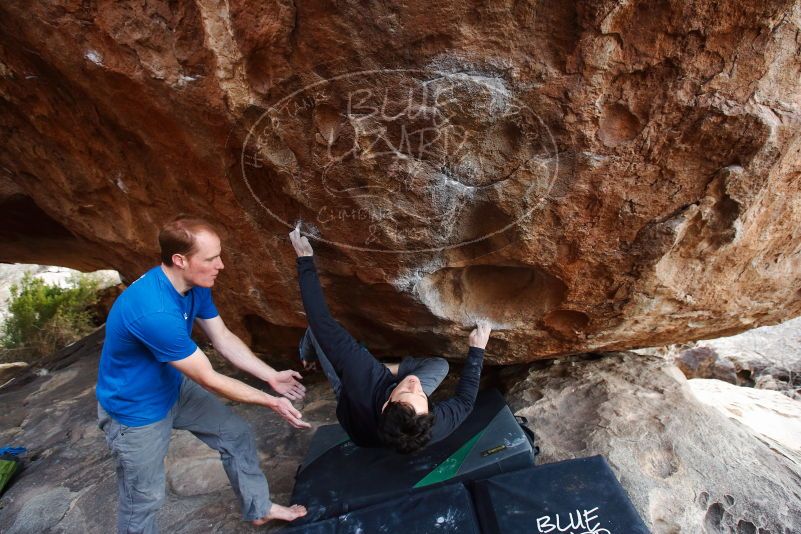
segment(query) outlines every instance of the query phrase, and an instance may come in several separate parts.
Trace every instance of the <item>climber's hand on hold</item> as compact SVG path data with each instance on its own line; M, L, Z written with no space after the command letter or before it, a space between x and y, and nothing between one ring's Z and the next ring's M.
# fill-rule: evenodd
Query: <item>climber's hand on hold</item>
M475 329L469 334L469 343L470 347L485 349L488 342L491 331L490 322L483 320L478 321Z
M290 239L293 246L298 257L313 256L313 250L306 236L301 236L299 225L289 235Z

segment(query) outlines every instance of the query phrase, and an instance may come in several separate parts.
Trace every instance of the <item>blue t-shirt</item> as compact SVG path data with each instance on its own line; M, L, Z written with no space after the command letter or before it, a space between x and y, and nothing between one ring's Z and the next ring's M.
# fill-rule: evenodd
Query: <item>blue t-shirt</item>
M96 394L100 404L114 419L127 426L141 426L161 420L169 411L177 399L182 379L181 373L167 362L180 360L194 353L197 346L190 336L195 318L210 319L218 315L209 288L193 287L184 296L178 292L159 266L148 271L126 289L116 300L109 313L106 324L106 334L100 361Z

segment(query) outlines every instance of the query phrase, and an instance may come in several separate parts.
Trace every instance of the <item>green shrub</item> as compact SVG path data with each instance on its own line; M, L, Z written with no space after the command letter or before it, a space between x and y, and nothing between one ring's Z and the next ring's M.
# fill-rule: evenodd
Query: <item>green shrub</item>
M7 349L26 349L34 356L46 355L81 338L93 330L92 312L88 308L97 302L99 287L99 282L93 277L86 275L73 276L68 281L68 288L47 283L26 273L20 283L12 286L8 309L8 315L2 327L1 345Z

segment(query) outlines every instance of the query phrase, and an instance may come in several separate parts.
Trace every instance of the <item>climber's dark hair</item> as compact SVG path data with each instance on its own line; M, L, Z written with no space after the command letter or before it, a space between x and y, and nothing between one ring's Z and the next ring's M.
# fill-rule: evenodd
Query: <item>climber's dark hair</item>
M429 398L429 412L425 414L417 414L413 407L406 403L398 402L389 402L379 417L378 436L383 444L401 454L411 453L421 449L427 445L431 438L431 432L434 422L433 406Z

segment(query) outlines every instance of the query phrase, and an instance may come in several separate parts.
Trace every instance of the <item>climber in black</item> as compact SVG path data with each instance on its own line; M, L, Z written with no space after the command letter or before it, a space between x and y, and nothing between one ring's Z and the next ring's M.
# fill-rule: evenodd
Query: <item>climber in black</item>
M337 396L337 418L356 445L364 447L388 447L402 453L413 452L448 436L460 425L472 410L477 395L484 352L491 330L488 323L480 321L468 337L470 346L462 374L454 396L432 406L429 396L444 375L437 380L427 374L425 366L401 363L397 377L362 346L331 316L325 301L314 263L312 247L297 227L289 236L297 255L297 266L302 299L309 325L309 329L301 345L302 356L313 348Z

